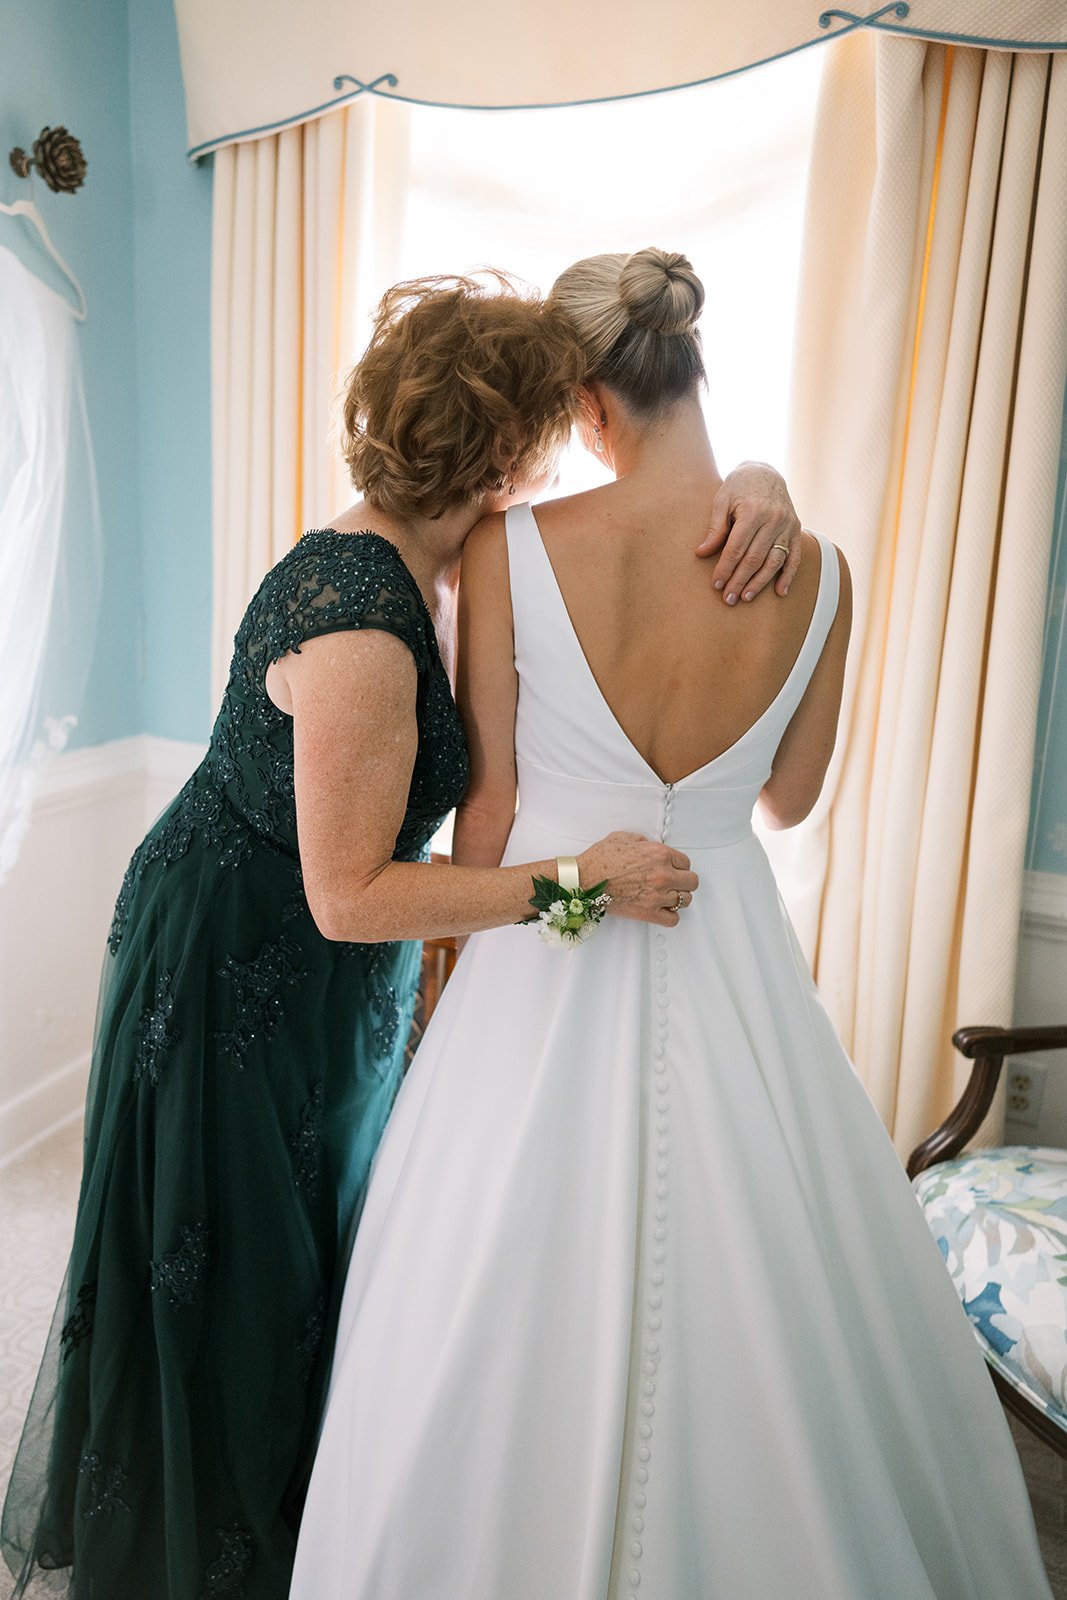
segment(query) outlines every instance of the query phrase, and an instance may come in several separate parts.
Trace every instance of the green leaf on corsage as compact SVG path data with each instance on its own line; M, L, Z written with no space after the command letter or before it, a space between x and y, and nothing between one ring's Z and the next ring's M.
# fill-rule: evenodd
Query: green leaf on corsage
M588 889L569 890L545 876L535 876L533 880L534 894L529 901L536 914L526 920L535 924L540 938L554 947L575 949L587 939L604 916L611 902L611 897L606 892L606 880Z

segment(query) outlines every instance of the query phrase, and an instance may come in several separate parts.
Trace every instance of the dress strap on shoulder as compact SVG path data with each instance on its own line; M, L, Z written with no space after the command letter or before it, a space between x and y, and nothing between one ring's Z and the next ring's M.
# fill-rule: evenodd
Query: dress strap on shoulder
M820 581L808 641L813 646L814 660L818 659L837 613L840 595L840 561L836 546L824 534L816 533L821 553Z
M553 648L555 635L560 631L562 610L554 575L531 506L525 503L506 510L505 523L516 650L522 645L524 654L541 642Z
M822 534L816 534L820 549L820 573L816 599L805 636L788 678L766 714L769 733L773 724L777 724L777 732L771 734L776 740L796 710L818 663L837 612L840 592L840 567L838 553L833 543Z
M505 513L505 526L509 565L512 576L512 588L521 587L524 592L537 585L537 576L539 561L545 555L531 507L527 502L507 509Z

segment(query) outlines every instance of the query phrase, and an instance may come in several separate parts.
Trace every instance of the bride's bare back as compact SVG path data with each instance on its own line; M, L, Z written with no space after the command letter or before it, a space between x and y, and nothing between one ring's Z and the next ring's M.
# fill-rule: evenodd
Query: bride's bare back
M673 492L662 474L642 474L537 508L535 520L573 628L605 702L634 748L664 783L676 783L723 753L757 721L782 689L808 632L819 588L823 552L814 536L804 534L804 557L786 599L769 593L750 604L726 607L713 587L705 565L694 555L715 485L705 473L678 474ZM480 523L466 542L460 591L460 639L457 692L470 747L472 779L467 799L457 815L455 847L464 861L486 865L499 861L514 816L516 795L514 736L518 692L505 518L496 514ZM839 605L817 665L776 752L771 776L760 793L761 811L771 827L789 827L807 815L819 793L834 744L851 618L850 576L841 558Z
M808 534L800 569L786 600L771 595L753 605L725 606L709 580L707 566L694 553L706 521L710 490L702 483L671 497L654 499L627 479L537 508L536 519L571 620L601 693L624 732L652 769L666 782L676 782L723 752L755 722L781 689L799 652L814 608L820 573L819 543Z
M811 536L788 593L726 607L697 555L719 479L700 399L705 353L696 329L704 290L685 257L649 248L628 258L609 254L588 258L562 273L549 298L579 333L588 371L579 396L578 434L616 476L611 484L538 507L535 520L574 632L603 698L630 743L663 783L677 783L728 750L774 702L801 650L818 598L822 557L819 541ZM491 859L502 842L516 806L514 738L517 693L507 544L503 517L489 517L472 532L464 550L460 597L459 697L472 748L472 787L460 815L457 839L473 857ZM841 559L839 602L818 663L775 753L772 772L758 798L771 826L790 826L807 814L817 798L833 748L851 617L849 574Z

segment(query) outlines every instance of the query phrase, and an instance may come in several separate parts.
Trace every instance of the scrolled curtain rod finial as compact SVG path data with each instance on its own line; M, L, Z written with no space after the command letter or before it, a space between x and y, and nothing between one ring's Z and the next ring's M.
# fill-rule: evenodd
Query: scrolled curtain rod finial
M21 178L28 178L34 169L54 193L73 193L84 184L87 170L87 162L79 140L63 126L53 128L45 126L34 143L31 154L18 145L9 153L9 162L13 171Z

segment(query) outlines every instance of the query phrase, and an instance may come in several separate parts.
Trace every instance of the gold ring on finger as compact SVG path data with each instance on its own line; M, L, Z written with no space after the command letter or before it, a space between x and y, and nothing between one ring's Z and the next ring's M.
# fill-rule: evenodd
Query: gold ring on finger
M789 554L789 546L781 543L776 542L770 547L773 549L782 551L788 559Z

